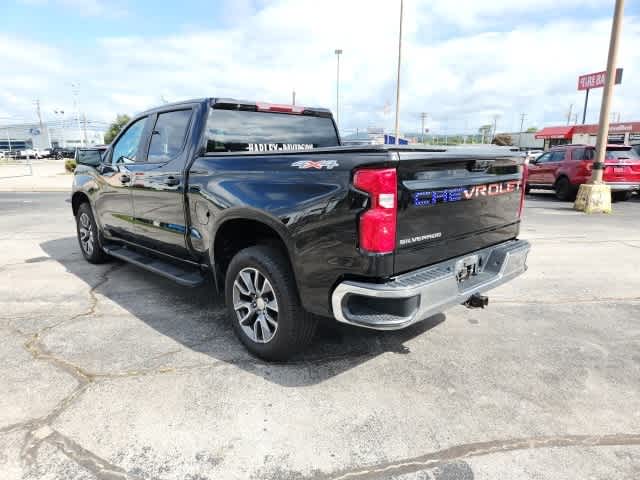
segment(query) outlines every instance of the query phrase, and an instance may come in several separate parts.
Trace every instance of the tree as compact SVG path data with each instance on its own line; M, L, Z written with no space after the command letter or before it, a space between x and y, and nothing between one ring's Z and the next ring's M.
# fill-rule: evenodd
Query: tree
M526 133L534 133L538 131L538 128L536 127L529 127L526 131Z
M513 145L511 136L507 134L497 134L492 141L493 144L500 146L509 146Z
M105 144L110 144L123 127L130 121L130 117L125 114L118 114L114 122L112 122L108 128L106 134L105 132L104 138Z

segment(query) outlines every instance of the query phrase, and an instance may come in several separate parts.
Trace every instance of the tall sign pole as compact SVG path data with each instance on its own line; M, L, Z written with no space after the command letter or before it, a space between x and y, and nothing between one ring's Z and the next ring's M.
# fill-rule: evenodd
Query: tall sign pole
M401 61L402 39L403 11L403 0L400 0L400 17L399 28L398 51L397 81L396 90L396 101L395 124L395 144L398 145L399 143L399 136L400 132L399 125L400 99L400 83Z
M616 61L624 7L624 0L616 0L610 39L606 74L604 80L604 89L601 106L595 158L590 183L581 185L574 207L586 213L611 213L611 192L610 187L602 182L603 178L604 162L608 139L610 102L616 79Z
M582 124L584 125L586 122L587 107L588 103L590 89L588 88L587 87L585 95L585 99L583 113Z

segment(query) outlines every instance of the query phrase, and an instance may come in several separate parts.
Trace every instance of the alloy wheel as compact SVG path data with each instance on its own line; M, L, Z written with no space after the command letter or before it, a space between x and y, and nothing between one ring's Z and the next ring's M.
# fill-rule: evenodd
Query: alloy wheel
M264 274L252 267L248 267L241 270L237 275L233 285L233 306L240 326L243 331L254 343L267 343L273 339L278 327L278 304L275 292L271 284Z
M80 242L85 253L89 256L93 255L95 241L94 236L94 231L91 220L87 214L83 212L79 218L79 228Z

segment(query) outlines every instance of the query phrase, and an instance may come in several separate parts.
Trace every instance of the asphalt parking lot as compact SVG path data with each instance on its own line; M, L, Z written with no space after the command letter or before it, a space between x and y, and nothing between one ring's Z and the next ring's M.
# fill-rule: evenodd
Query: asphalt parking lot
M492 293L488 310L456 308L402 331L381 333L336 326L322 327L309 351L287 364L268 364L252 358L234 338L220 299L207 287L189 291L119 261L96 267L83 261L77 243L67 193L0 193L0 478L5 479L422 479L638 479L640 468L640 198L614 205L613 215L588 217L548 194L529 195L522 234L533 246L527 274Z

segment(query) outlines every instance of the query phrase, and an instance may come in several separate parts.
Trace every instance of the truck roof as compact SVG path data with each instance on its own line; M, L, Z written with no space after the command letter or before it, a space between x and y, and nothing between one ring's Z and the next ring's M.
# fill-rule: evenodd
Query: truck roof
M145 110L139 114L149 114L163 109L198 103L202 103L214 105L236 105L239 110L244 106L249 107L254 107L265 111L270 107L281 107L278 109L272 109L272 111L280 111L284 112L286 108L290 107L295 112L296 110L305 111L309 111L326 116L331 116L332 114L330 109L319 107L311 107L296 105L287 105L273 104L266 102L251 101L239 99L220 97L203 97L164 104Z

